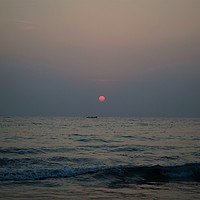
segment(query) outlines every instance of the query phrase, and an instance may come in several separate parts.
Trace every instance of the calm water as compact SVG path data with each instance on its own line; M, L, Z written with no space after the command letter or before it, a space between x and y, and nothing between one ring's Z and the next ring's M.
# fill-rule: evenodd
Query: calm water
M26 118L12 118L0 117L0 199L93 199L200 199L200 119L146 118L142 119L136 118L101 118L95 119L58 117L52 118L48 117Z

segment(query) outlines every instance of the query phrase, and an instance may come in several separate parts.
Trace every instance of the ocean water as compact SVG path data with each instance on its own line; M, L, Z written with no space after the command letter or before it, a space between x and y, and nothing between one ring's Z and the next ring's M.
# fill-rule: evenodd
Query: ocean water
M18 200L31 199L126 199L200 199L200 119L158 118L101 118L93 119L69 117L0 117L0 199Z

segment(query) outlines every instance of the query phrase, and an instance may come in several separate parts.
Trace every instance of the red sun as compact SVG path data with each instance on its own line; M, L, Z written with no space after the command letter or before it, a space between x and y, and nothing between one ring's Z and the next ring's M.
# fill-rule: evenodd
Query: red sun
M104 102L106 98L104 97L106 96L99 96L99 101L103 102L103 100Z

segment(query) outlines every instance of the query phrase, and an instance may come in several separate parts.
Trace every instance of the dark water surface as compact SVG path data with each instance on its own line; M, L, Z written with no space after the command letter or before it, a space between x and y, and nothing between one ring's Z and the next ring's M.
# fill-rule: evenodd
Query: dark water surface
M27 118L11 117L0 117L0 199L111 199L200 199L200 119L156 118L101 118L93 119L61 117L31 117Z

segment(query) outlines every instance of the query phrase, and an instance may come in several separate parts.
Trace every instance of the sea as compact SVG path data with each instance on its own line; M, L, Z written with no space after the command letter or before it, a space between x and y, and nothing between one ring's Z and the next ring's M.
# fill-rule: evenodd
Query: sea
M200 118L141 118L107 117L90 118L82 117L0 117L0 199L8 200L36 200L93 199L182 199L200 199Z

